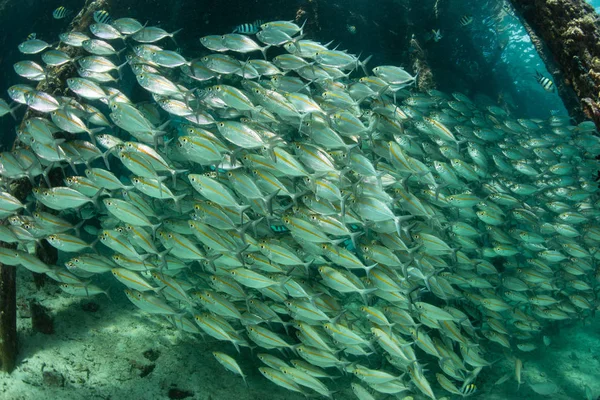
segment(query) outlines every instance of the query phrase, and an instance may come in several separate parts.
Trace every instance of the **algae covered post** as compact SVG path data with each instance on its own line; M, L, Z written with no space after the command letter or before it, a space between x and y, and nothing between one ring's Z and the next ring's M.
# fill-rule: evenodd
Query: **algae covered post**
M16 267L11 265L5 265L0 262L0 370L10 373L15 368L17 353L17 328L16 305ZM7 243L1 242L0 246L4 247Z
M599 18L593 7L584 0L563 0L551 1L529 0L511 0L524 20L524 24L537 50L544 60L553 76L560 95L572 116L580 121L586 117L593 120L597 128L600 128L600 104L597 99L600 88L600 47L598 41L600 34Z
M16 285L16 269L15 264L7 265L0 262L0 369L6 372L10 372L15 368L18 348L17 344ZM66 66L45 72L47 79L40 83L36 89L40 90L50 90L55 91L64 86L67 74L75 72ZM86 28L93 12L105 6L105 1L92 1L88 0L80 12L72 22L72 30L82 30ZM13 182L11 191L15 193L21 201L25 200L31 188L30 182L22 178ZM46 245L36 245L36 250L40 259L46 262L57 262L56 251ZM42 282L43 275L39 275L34 272L36 282ZM14 247L8 243L0 241L2 248ZM87 20L82 20L82 16L90 16ZM28 111L23 121L27 120ZM17 142L14 151L17 151ZM13 196L5 192L9 197Z

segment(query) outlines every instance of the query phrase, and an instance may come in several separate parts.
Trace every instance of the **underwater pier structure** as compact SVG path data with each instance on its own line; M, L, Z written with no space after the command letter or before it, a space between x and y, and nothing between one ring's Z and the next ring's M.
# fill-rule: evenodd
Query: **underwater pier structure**
M0 370L11 373L15 366L18 346L17 341L16 306L16 266L7 266L0 264Z
M0 371L11 373L16 366L18 349L17 334L17 308L16 304L17 284L16 279L17 275L15 266L4 265L0 263ZM61 94L67 91L66 79L75 73L75 67L69 63L53 69L48 74L49 79L41 81L35 89L54 94ZM76 31L85 30L93 18L93 13L98 10L108 9L109 5L106 0L86 0L81 10L73 19L69 28L70 31ZM24 178L11 185L11 194L23 201L31 191L31 183ZM48 246L41 246L37 245L36 253L39 258L47 262L56 262L56 250ZM81 50L62 44L61 49L74 57L76 52ZM43 285L43 276L34 273L34 279L37 285ZM33 111L29 108L22 122L28 118ZM0 242L0 247L8 247L6 243ZM8 1L3 6L8 6Z
M559 94L572 117L581 122L586 117L594 121L596 127L600 129L600 27L599 18L593 7L583 0L510 0L518 11L535 47L552 75Z

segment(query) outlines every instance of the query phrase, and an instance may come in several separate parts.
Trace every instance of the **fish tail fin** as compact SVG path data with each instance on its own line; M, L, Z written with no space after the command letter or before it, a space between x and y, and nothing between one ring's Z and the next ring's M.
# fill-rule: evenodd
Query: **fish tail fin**
M181 204L179 203L185 196L186 198L186 194L181 194L183 195L174 196L173 198L175 205L179 206L178 207L180 212L181 212Z
M110 170L110 165L108 160L108 156L109 156L111 150L110 149L108 150L102 154L102 158L106 167L109 172Z
M17 119L15 114L14 111L18 109L21 105L22 104L17 104L16 106L9 109L8 111L15 120Z
M440 191L450 185L446 183L441 185L436 185L435 190L435 200L438 201L439 197Z
M256 237L256 225L262 221L263 217L262 217L257 220L251 221L250 221L244 224L241 224L241 227L236 230L238 234L239 234L242 241L242 243L247 244L246 238L245 237L246 233L249 228L252 228L254 234ZM237 255L240 255L249 245L242 250L237 251ZM244 264L243 260L239 260L243 262Z
M298 46L298 41L305 37L305 35L303 32L302 34L294 38L293 39L291 43L293 44L296 49L296 50L298 53L301 52L301 49L299 45Z
M365 304L369 304L368 298L367 296L371 293L379 289L375 288L369 288L367 289L360 289L359 292L360 296L361 296Z
M265 204L267 208L268 213L272 216L273 214L273 201L279 193L281 189L278 188L273 192L263 199L263 201Z
M357 242L357 238L363 235L365 233L362 231L356 231L358 232L353 232L350 234L350 238L351 242L355 249L359 248L358 247Z
M169 248L155 255L158 257L161 262L161 268L160 266L161 274L163 269L168 269L168 265L165 258L168 253L173 249L171 248Z
M125 62L121 64L117 67L117 71L119 76L119 80L122 80L122 68L130 62L127 59Z
M80 237L80 228L85 224L86 220L82 220L73 227L74 232L75 230L75 235L78 237Z
M103 195L105 190L104 188L101 188L91 199L96 208L101 208L99 207L99 203L98 201L101 195Z
M375 263L369 266L366 266L363 268L365 271L367 279L369 278L369 272L375 267L379 265L378 263Z
M366 65L370 60L372 57L372 55L369 55L364 61L357 60L358 67L359 65L363 71L365 75L369 75L367 69L366 70Z
M110 287L108 289L102 292L102 293L106 295L109 300L113 303L114 303L114 301L110 295L109 293Z
M173 32L168 35L177 47L179 47L178 43L177 42L174 37L176 34L183 30L183 28L181 28Z
M404 221L412 219L413 217L412 215L409 215L405 216L397 216L394 218L394 222L396 227L396 231L399 237L403 237L402 236L401 232L403 231L401 224Z
M161 227L163 223L162 220L157 224L151 225L152 233L152 237L154 238L156 237L156 233L157 229Z
M260 48L260 50L265 60L267 60L267 55L266 53L267 51L271 46L272 45L268 45L262 48Z
M119 60L120 58L120 54L129 48L127 46L122 49L116 52L115 55L116 55ZM73 59L74 62L77 59L82 57L83 56L79 56Z
M97 127L99 128L88 129L88 131L87 132L90 137L91 141L95 146L96 144L95 133L101 132L107 127Z
M89 245L92 250L94 250L94 252L98 253L98 249L97 251L96 246L99 240L100 240L98 236L96 239L92 241ZM81 222L85 222L85 219L84 221Z
M240 223L243 224L244 216L245 211L251 208L251 205L243 205L245 206L240 206L239 209Z
M306 24L307 20L306 18L300 27L300 31L299 32L302 37L304 35L303 30Z

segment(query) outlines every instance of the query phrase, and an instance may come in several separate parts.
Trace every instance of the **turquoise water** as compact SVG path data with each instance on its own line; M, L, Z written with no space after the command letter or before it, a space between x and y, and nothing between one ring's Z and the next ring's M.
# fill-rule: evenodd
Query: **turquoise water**
M1 376L0 392L10 399L49 398L280 398L298 396L371 399L375 398L592 399L600 393L595 342L600 228L597 179L600 142L593 122L571 120L545 67L511 6L504 2L470 0L456 5L446 1L408 2L276 2L245 4L139 1L80 16L75 4L44 4L35 9L41 18L10 30L5 37L7 50L2 61L2 150L0 161L0 262L18 269L20 355L15 373ZM55 336L43 336L31 325L30 299L44 304L56 325ZM46 280L42 290L33 285L32 272ZM19 7L5 11L18 16L27 11Z

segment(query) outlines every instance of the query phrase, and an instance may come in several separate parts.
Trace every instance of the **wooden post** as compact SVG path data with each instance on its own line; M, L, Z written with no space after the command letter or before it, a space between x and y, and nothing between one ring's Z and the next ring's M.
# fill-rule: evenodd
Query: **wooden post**
M17 332L16 309L16 267L0 264L0 370L9 373L15 368L17 352ZM0 243L4 247L5 243Z
M580 122L586 117L592 120L600 131L600 104L599 100L600 84L600 31L599 18L593 7L582 0L511 0L543 61L552 75L554 83L571 116Z
M414 36L410 41L410 52L412 67L414 71L418 71L418 75L416 85L420 91L427 91L436 87L432 71L427 60L426 53L422 48Z
M16 267L0 264L0 370L10 373L16 367L17 345L16 304ZM75 75L75 66L67 64L50 70L49 79L41 82L36 89L46 91L52 94L66 94L66 79ZM93 11L107 9L107 0L86 0L85 5L70 24L70 31L84 31L93 20ZM12 183L7 189L15 196L24 202L27 196L31 191L31 185L26 178ZM37 246L37 255L46 262L56 263L56 251L49 251L43 246ZM36 114L29 109L24 116L23 121ZM77 51L67 46L61 46L62 50L73 53ZM9 247L6 243L0 242L0 246Z
M310 32L314 34L320 31L321 29L319 17L319 4L318 0L306 0L297 8L294 21L299 24L303 24L306 20L305 32Z

